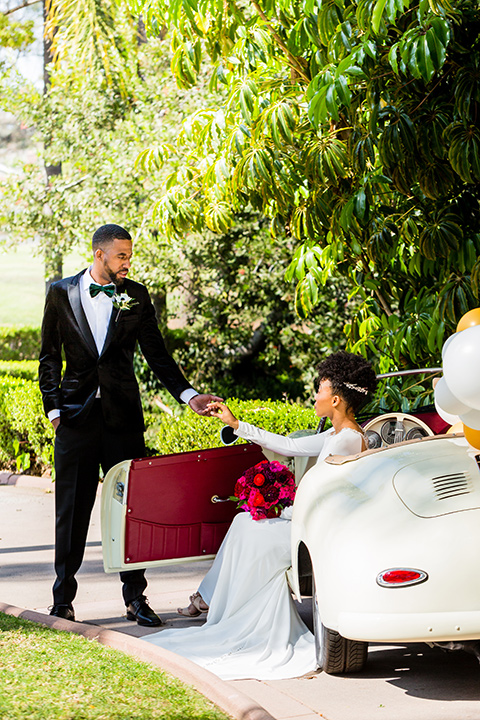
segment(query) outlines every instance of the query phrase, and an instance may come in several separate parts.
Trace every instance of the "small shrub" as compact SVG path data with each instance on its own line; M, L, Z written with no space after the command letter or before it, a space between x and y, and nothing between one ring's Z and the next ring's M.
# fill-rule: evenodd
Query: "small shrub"
M20 379L14 378L0 377L0 464L4 467L9 467L13 469L12 461L16 457L14 440L19 438L13 433L12 428L7 416L6 398L8 391L18 386Z
M155 451L160 454L169 454L217 447L221 446L220 433L223 423L215 418L200 416L185 408L181 415L175 416L165 415L161 418L155 444ZM313 408L305 408L297 404L267 400L244 401L233 398L226 402L234 415L242 421L248 422L268 431L285 435L298 430L313 429L317 427L319 420L315 413ZM245 443L243 439L238 439L238 443Z
M0 376L14 377L34 381L38 379L38 360L8 361L0 360Z
M41 340L41 330L39 327L23 326L5 326L0 328L0 359L4 361L11 361L34 360L38 358L40 350Z
M43 472L53 466L53 444L54 432L53 427L44 415L41 394L37 383L23 378L7 377L0 377L0 461L3 466L12 469L28 469L33 473Z

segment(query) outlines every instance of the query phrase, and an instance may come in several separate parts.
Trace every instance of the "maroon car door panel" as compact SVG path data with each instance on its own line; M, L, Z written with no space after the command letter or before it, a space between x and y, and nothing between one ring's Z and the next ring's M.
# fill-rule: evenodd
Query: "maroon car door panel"
M215 554L219 547L237 510L234 501L223 501L233 494L235 482L246 469L265 459L260 446L248 444L141 459L132 461L129 473L125 522L125 564L189 557L196 557Z

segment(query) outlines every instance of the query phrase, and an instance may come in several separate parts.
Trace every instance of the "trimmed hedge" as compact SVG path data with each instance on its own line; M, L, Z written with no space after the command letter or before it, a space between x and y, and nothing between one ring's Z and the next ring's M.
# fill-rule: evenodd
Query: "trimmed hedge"
M40 390L36 381L38 363L33 362L0 362L0 465L13 471L27 471L38 474L53 469L54 429L44 414ZM157 454L169 454L217 447L221 445L220 434L223 423L217 419L195 415L189 408L182 407L177 415L173 416L160 412L146 414L151 444L150 452ZM233 398L227 401L234 415L245 421L275 433L286 434L299 430L315 429L319 423L313 408L305 408L297 404L279 401L241 400Z
M165 414L160 420L160 427L156 437L155 450L158 454L169 454L218 447L222 445L219 433L224 424L218 419L197 415L187 408L178 416L172 416ZM313 408L305 408L297 404L271 400L263 401L258 400L244 401L234 398L227 400L227 404L235 416L243 421L248 422L268 431L280 434L288 434L298 430L315 429L318 425L319 420L315 413ZM238 444L247 442L239 439Z
M17 377L0 377L0 462L2 466L12 470L29 470L34 473L42 473L49 469L53 466L53 446L54 432L53 427L44 414L40 390L36 382Z
M41 330L39 327L23 326L4 326L0 328L0 359L3 361L12 361L35 360L38 358L40 352L41 338Z
M33 381L38 381L38 369L39 365L37 360L15 361L6 361L0 360L0 376L4 376L20 378Z

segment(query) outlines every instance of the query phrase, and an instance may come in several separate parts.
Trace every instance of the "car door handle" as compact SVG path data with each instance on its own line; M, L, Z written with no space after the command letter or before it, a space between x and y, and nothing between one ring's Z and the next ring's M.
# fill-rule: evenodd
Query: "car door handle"
M230 497L224 497L222 498L217 495L213 495L211 499L211 502L215 504L218 503L222 503L231 501Z

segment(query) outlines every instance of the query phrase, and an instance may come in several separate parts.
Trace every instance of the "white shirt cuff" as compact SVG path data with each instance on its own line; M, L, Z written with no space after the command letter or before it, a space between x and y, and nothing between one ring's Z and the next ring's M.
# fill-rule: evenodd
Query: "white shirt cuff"
M185 390L180 394L180 399L183 403L188 404L191 399L199 394L197 391L192 388L189 388Z
M50 422L57 418L60 417L60 410L58 409L52 409L54 410L49 411L47 415L47 416Z

